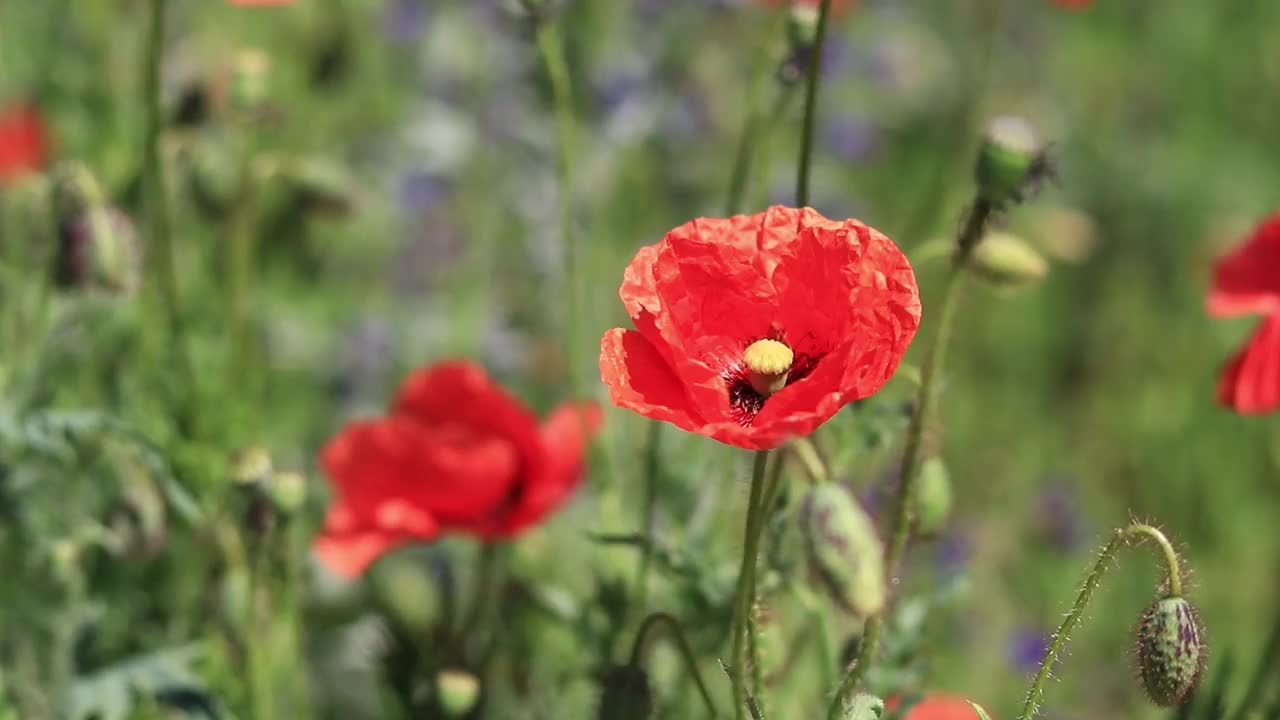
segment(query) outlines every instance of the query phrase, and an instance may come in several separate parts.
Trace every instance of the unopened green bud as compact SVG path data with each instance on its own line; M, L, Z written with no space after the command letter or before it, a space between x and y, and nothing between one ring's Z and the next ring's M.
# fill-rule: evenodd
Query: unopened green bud
M610 670L603 683L603 690L597 715L598 720L648 720L653 716L654 708L648 677L643 668L632 665L616 666Z
M461 718L471 711L477 704L480 694L480 682L476 676L464 670L444 670L436 675L436 688L439 705L445 716L449 718Z
M879 720L885 712L885 704L883 700L876 696L866 693L858 693L845 707L841 716L842 720Z
M1014 116L999 116L991 121L979 153L975 173L980 195L989 202L999 205L1011 200L1019 200L1029 184L1036 179L1037 169L1044 162L1043 149L1039 137L1033 126L1023 118Z
M276 506L284 513L292 513L301 509L306 499L306 477L297 471L279 471L272 474L270 486L270 494Z
M251 114L257 113L261 109L269 94L270 82L271 58L265 53L255 49L244 49L235 54L230 72L229 102L232 110L238 113Z
M1145 689L1156 704L1165 707L1177 705L1187 701L1197 686L1203 673L1207 653L1198 611L1188 600L1179 596L1169 596L1156 601L1144 611L1139 624L1136 650L1138 667Z
M815 5L795 4L790 9L787 20L787 36L793 50L806 50L812 47L816 40L819 21L819 8Z
M126 214L114 208L91 206L64 221L59 230L59 244L55 280L59 286L67 288L92 288L126 295L136 291L141 275L141 248L132 222Z
M272 461L269 451L260 446L248 446L234 453L231 459L231 477L237 484L248 485L258 484L267 482L272 473Z
M884 607L887 592L884 575L883 548L871 518L839 484L825 483L810 489L804 498L801 510L802 533L811 565L836 602L845 609L863 617L876 614Z
M941 531L949 518L953 504L953 494L948 470L943 460L935 456L924 460L919 474L915 508L915 531L923 537L932 537Z
M979 277L997 287L1010 288L1029 286L1043 279L1048 274L1048 263L1039 253L1019 237L1002 231L989 234L978 243L969 259L969 268Z

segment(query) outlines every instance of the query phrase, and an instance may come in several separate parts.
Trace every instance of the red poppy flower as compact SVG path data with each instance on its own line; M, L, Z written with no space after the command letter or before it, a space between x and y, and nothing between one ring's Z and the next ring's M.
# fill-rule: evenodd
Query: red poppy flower
M960 696L941 694L931 694L910 707L909 711L903 720L978 720L979 717L968 700ZM901 703L899 698L894 697L887 700L885 704L886 710L892 713Z
M775 447L791 437L809 434L849 402L874 394L894 372L919 325L920 307L917 285L908 260L886 236L856 220L831 221L812 209L773 207L762 213L722 219L699 218L670 231L660 243L640 249L626 270L619 294L637 329L612 329L603 336L599 367L614 404L739 447L759 450Z
M403 383L388 416L349 424L321 450L321 462L337 493L314 546L318 556L338 574L357 576L380 555L407 542L430 540L442 532L461 531L489 540L507 538L536 523L562 503L579 480L585 444L600 422L599 408L589 404L565 404L554 410L540 425L529 411L492 381L481 368L467 361L449 361L413 372Z
M0 184L7 184L26 174L39 171L46 163L47 137L43 119L36 108L27 104L18 104L0 110Z
M1263 413L1280 409L1280 212L1265 218L1244 244L1217 262L1206 305L1208 312L1217 317L1260 314L1264 316L1256 332L1241 351L1223 369L1217 392L1219 402L1241 413Z

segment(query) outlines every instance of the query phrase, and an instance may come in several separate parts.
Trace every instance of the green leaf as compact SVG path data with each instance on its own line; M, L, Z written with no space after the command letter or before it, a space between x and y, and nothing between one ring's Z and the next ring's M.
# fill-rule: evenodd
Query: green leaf
M978 716L980 720L990 720L989 716L982 707L977 704L970 701L969 703L975 712Z

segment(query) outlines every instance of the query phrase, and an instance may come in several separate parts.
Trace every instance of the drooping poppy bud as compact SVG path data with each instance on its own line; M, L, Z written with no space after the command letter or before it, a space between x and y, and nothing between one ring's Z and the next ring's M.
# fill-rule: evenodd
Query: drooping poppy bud
M811 488L805 496L801 510L802 532L811 565L835 601L846 610L863 617L874 615L883 609L887 596L882 544L871 519L840 485L827 483Z
M1136 649L1138 667L1143 684L1150 698L1158 705L1165 707L1181 704L1190 698L1203 674L1207 650L1198 610L1182 596L1169 596L1157 600L1144 611L1139 622Z
M649 720L653 715L654 709L652 695L647 674L643 668L633 665L626 665L613 668L604 679L601 698L597 715L598 720Z
M995 232L987 235L978 243L969 259L968 266L973 273L998 288L1013 288L1029 286L1043 279L1048 273L1048 263L1037 251L1019 237L1006 232Z
M464 670L444 670L436 675L436 692L440 707L447 718L460 718L465 716L476 706L480 695L480 682L476 676Z

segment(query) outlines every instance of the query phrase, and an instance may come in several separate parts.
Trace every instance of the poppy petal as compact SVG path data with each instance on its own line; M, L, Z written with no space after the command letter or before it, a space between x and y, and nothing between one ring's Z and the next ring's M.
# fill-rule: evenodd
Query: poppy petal
M1218 388L1218 401L1240 413L1250 414L1265 413L1280 409L1280 314L1274 314L1264 319L1246 345L1223 369Z
M499 535L508 536L519 532L543 519L547 514L559 506L576 487L582 476L584 454L590 438L597 432L602 420L602 413L597 405L589 403L565 403L558 407L543 421L540 431L546 450L547 465L540 470L538 479L527 483L513 507L503 517L501 526L497 531Z
M1220 317L1248 314L1267 314L1280 312L1280 213L1274 213L1263 220L1243 244L1219 260L1214 269L1211 288L1206 301L1206 309L1209 314Z
M608 387L611 401L616 405L626 408L653 419L669 422L689 431L696 432L703 422L694 414L680 381L650 341L637 331L613 329L604 334L601 344L600 368L602 380Z
M312 541L312 548L319 560L335 573L346 578L355 578L363 574L372 563L384 554L417 539L413 536L375 528L348 531L342 534L323 532Z

